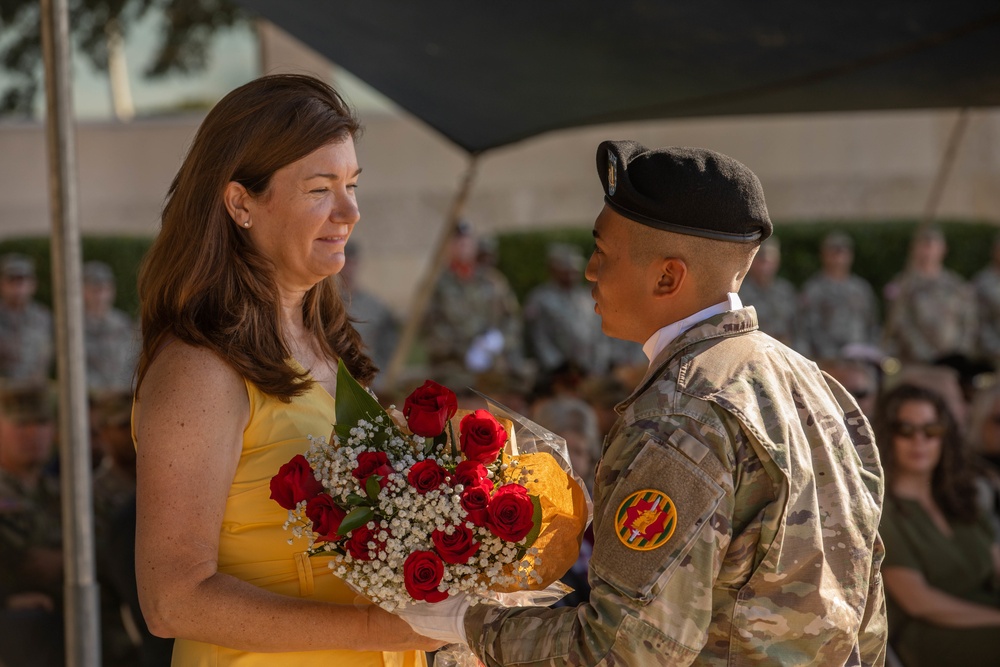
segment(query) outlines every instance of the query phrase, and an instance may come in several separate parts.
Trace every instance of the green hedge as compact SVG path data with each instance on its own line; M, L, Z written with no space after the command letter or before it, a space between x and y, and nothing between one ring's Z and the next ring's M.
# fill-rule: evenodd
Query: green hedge
M782 258L780 274L799 287L820 268L819 247L824 236L833 230L843 231L855 240L855 256L854 271L871 282L877 293L904 267L911 235L919 223L903 221L819 221L776 224L775 236L781 240ZM585 257L589 257L593 244L590 225L579 228L505 233L498 236L499 268L509 279L516 294L522 300L531 288L546 279L546 246L555 241L579 246ZM951 269L968 278L988 263L993 240L1000 229L996 224L965 221L938 221L948 240L949 251L945 263Z
M138 268L142 258L152 243L151 237L100 236L84 236L81 241L83 261L99 260L108 264L114 273L117 283L117 307L135 317L138 313L138 298L136 284ZM52 306L52 292L50 242L48 237L7 238L0 242L0 255L10 252L17 252L30 256L35 260L38 285L37 300Z

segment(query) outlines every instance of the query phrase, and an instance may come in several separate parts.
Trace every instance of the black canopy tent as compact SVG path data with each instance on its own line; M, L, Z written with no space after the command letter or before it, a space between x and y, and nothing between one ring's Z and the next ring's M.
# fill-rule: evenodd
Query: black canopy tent
M320 0L237 0L368 83L472 155L554 129L618 121L711 115L1000 105L1000 9L995 0L884 0L880 3L819 4L777 0L766 3L696 0L510 0L504 3L461 3L456 0L359 0L333 3ZM67 664L94 667L99 663L89 471L86 466L85 399L79 282L80 258L68 60L67 0L41 0L46 66L55 276L62 429L68 434L61 451L73 474L64 476L64 540L73 557L67 561ZM411 317L389 375L399 368L444 257L444 243L459 215L474 173L471 166L453 205L434 260L413 301Z
M1000 5L994 0L885 0L879 3L815 3L784 0L756 3L721 0L564 0L463 3L453 0L326 2L318 0L238 0L372 86L472 154L555 129L601 123L682 116L945 107L995 106L1000 104Z

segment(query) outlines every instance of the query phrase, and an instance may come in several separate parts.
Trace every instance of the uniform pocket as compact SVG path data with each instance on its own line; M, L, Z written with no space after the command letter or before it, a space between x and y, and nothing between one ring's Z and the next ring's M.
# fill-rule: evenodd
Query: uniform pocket
M590 565L595 574L624 595L634 600L647 601L656 596L676 569L708 519L712 516L724 494L722 487L685 455L653 436L649 435L632 463L618 478L613 489L609 490L595 533L595 546ZM684 439L671 437L671 442Z

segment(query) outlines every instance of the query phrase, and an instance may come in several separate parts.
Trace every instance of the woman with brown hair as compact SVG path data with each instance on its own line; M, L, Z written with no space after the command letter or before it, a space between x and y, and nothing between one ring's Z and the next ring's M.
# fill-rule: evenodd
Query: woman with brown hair
M337 92L312 77L283 75L259 78L230 93L206 116L169 191L159 235L145 259L139 278L143 339L133 420L138 456L138 515L136 566L142 611L153 634L175 637L174 666L331 665L414 667L427 664L422 653L441 644L415 635L404 621L362 601L329 571L327 558L307 558L304 546L281 528L288 514L269 498L269 481L283 463L308 448L307 436L330 434L338 358L363 383L370 383L376 371L347 316L333 276L344 266L344 247L360 216L355 193L360 172L353 143L360 126Z
M912 385L901 385L882 397L876 419L876 435L886 475L887 489L880 530L887 551L881 570L887 595L890 641L907 667L951 664L968 666L1000 664L1000 552L994 543L990 522L978 509L972 471L966 461L958 428L944 400L934 391Z

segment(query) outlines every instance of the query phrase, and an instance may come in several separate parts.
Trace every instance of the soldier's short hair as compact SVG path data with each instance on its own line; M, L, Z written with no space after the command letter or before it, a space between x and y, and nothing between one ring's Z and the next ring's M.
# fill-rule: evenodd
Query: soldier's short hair
M96 261L88 261L83 266L82 276L84 284L114 284L115 280L113 272L110 266L104 262Z

